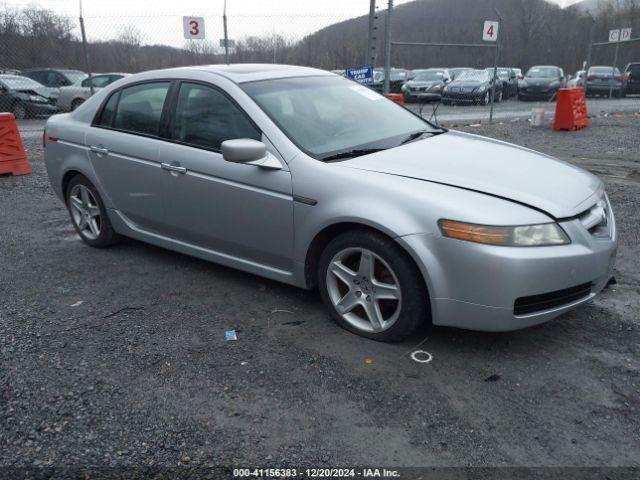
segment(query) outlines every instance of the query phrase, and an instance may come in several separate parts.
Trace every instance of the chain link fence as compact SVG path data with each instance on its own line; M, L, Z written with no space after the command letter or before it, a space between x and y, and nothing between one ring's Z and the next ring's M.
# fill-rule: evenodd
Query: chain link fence
M64 0L42 0L49 8L23 3L5 2L0 8L0 111L12 111L18 118L47 116L55 112L73 110L96 90L125 75L147 70L189 65L225 63L222 7L217 12L191 10L187 1L182 12L159 1L156 12L152 10L153 1L129 6L124 0L111 0L110 7L85 9L83 19L87 42L84 46L77 3ZM472 120L489 119L492 102L500 112L508 110L531 111L532 104L518 106L519 100L554 100L552 95L527 95L538 88L523 82L523 68L531 67L536 59L556 58L569 65L581 65L588 46L586 40L581 51L569 52L560 44L554 58L550 49L534 55L536 46L516 41L520 31L513 26L515 19L505 18L501 23L499 53L493 44L481 45L483 20L493 15L479 12L458 15L424 33L410 28L411 14L394 16L389 91L402 94L408 107L435 121L454 117ZM307 65L344 73L345 68L365 64L373 57L376 63L372 88L382 92L384 82L382 34L369 39L369 1L346 0L329 8L307 2L280 4L274 0L257 3L259 11L229 11L227 21L230 42L229 63L273 63ZM205 39L185 40L184 16L197 18ZM620 46L619 62L633 58L638 43ZM377 10L372 28L383 33L387 10ZM611 45L594 48L592 64L597 65L604 51L613 52ZM574 37L588 37L589 23L579 23L580 30ZM565 85L568 75L563 74L549 91ZM449 39L453 37L461 43L428 43ZM448 24L455 26L455 35Z

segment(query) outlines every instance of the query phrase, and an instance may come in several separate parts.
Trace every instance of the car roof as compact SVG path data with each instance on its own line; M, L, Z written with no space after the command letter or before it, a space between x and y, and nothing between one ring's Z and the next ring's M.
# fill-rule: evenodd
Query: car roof
M163 70L165 72L173 71L177 74L196 70L208 72L222 76L236 83L240 83L273 79L284 78L314 76L334 76L335 74L324 70L308 67L274 64L231 64L229 65L202 65Z

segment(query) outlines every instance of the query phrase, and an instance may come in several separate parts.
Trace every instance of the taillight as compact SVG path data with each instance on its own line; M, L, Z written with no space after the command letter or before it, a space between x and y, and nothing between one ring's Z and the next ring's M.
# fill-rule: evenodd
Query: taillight
M587 75L587 80L590 81L592 81L597 79L597 77L593 75L589 75L588 77Z
M614 75L614 80L618 81L622 81L622 76L616 75L615 77Z

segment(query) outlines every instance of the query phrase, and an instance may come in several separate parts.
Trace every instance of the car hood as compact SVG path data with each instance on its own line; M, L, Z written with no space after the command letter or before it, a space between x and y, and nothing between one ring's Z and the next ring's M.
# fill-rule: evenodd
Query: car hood
M449 84L449 87L455 87L472 88L476 88L484 85L484 86L488 85L488 82L476 81L454 81Z
M524 81L527 86L548 86L555 82L559 83L558 79L554 78L535 78L525 77L523 81Z
M340 166L400 176L444 184L476 191L522 203L543 211L555 218L570 217L581 213L594 203L602 188L602 181L592 174L568 163L534 151L499 141L465 133L451 131L447 133L430 137L395 148L341 162Z
M430 87L438 85L440 85L444 82L436 81L427 81L411 80L406 83L408 86L413 87Z

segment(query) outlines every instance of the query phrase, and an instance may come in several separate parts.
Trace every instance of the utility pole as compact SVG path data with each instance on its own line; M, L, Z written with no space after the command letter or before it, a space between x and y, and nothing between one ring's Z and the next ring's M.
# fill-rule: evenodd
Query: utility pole
M365 64L369 64L374 66L375 60L375 42L376 38L374 32L376 30L375 23L375 18L376 0L370 0L369 20L368 27L368 37L367 52L365 58Z
M226 5L226 0L224 1L223 18L224 42L225 54L225 62L228 66L229 62L228 38L227 26Z
M591 65L592 49L594 41L595 23L595 19L588 10L587 12L591 20L591 23L589 37L589 42L586 61L586 65L584 66L585 74L585 82L586 80L586 73Z
M87 72L89 80L90 88L90 92L92 96L95 93L92 78L91 68L89 58L87 46L86 34L84 24L82 6L82 0L79 0L79 21L81 32L82 41L83 49L85 64L85 68Z
M391 56L391 32L392 22L393 0L388 0L388 7L387 14L385 20L385 48L384 71L384 80L383 93L388 95L390 84Z
M496 83L498 79L497 76L497 67L499 56L499 49L501 37L504 31L502 27L503 19L498 10L494 8L494 10L498 17L498 37L496 40L494 61L493 76L491 87L491 98L489 123L491 124L493 120L494 103Z

